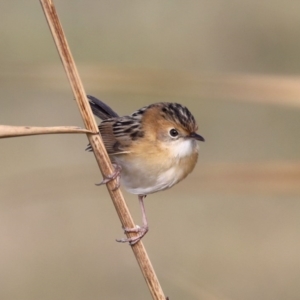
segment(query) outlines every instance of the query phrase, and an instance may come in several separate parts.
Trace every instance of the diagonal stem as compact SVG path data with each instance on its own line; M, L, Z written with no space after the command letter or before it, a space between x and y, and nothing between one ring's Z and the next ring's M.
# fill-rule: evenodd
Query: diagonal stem
M86 129L93 132L98 132L98 128L89 105L83 85L81 81L61 25L54 5L51 0L40 0L42 7L61 59L66 72L83 120ZM145 279L153 299L156 300L164 300L166 299L146 251L141 241L132 246L132 249ZM88 132L87 136L91 145L97 162L103 176L106 177L114 171L103 143L99 134L89 134ZM115 185L114 181L109 181L107 185L108 190L121 222L123 227L134 227L135 225L129 211L120 189L114 190ZM135 233L128 233L127 236L130 237L135 235Z

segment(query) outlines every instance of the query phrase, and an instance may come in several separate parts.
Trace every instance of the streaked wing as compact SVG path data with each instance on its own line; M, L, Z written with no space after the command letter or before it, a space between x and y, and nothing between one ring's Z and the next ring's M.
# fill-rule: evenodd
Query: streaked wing
M130 116L119 117L113 110L100 100L92 96L88 95L89 101L94 114L103 120L99 126L98 125L105 146L107 151L109 155L116 155L121 154L130 153L129 149L131 144L140 138L144 136L141 123L141 119L146 107L141 108L135 112ZM89 144L86 149L88 151L92 151L91 145Z
M129 139L127 135L120 136L116 136L114 133L114 125L116 121L113 119L109 119L104 121L99 125L99 129L106 149L109 155L116 154L128 153L128 148L131 142L130 137Z
M139 138L143 138L144 134L142 130L140 121L133 117L129 116L124 116L126 117L115 118L104 120L99 126L100 132L104 143L107 150L108 154L115 155L129 153L129 147Z

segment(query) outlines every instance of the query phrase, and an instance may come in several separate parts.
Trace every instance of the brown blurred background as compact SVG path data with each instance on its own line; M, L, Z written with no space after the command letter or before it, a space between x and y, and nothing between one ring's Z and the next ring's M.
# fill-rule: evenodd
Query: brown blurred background
M145 201L151 230L143 240L165 292L172 299L245 300L300 299L300 76L300 2L292 0L240 1L231 0L185 1L56 1L56 6L87 92L102 99L121 114L128 114L147 104L160 101L174 101L188 106L197 119L201 134L206 138L196 170L187 179L171 190L149 196ZM93 155L84 151L87 141L85 135L55 135L5 139L0 140L0 300L105 299L151 299L129 246L117 244L114 239L124 236L106 189L94 186L101 180ZM64 125L83 125L38 1L14 1L2 0L0 12L0 124L45 126ZM136 196L125 194L137 224L142 223Z

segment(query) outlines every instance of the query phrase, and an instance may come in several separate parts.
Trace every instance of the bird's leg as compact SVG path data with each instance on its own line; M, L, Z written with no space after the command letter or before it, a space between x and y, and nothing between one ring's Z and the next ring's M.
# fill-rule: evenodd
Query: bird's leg
M143 238L148 231L149 229L147 220L146 211L145 213L144 199L146 196L147 195L138 195L138 197L142 213L142 217L143 225L141 226L136 225L134 228L124 228L124 232L127 233L138 233L138 235L134 237L127 238L115 240L118 242L126 243L127 241L130 245L134 245L135 244Z
M99 183L95 185L100 186L109 182L115 179L116 179L116 187L113 189L116 190L120 187L120 181L121 171L122 169L120 165L116 164L112 164L114 168L114 172L110 175L107 176Z

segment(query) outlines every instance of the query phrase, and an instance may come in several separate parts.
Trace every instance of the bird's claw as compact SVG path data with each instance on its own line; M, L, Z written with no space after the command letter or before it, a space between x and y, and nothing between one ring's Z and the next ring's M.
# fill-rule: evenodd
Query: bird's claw
M114 170L114 171L111 175L107 175L100 183L94 185L99 186L100 186L109 182L115 179L116 179L116 186L113 190L113 191L117 190L120 186L120 181L121 171L122 167L116 164L113 164Z
M133 245L140 241L145 235L148 232L149 228L148 226L139 226L137 225L133 228L122 228L124 229L124 233L138 233L138 235L133 237L126 238L120 239L116 239L117 242L123 243L127 243L127 242L131 245Z

